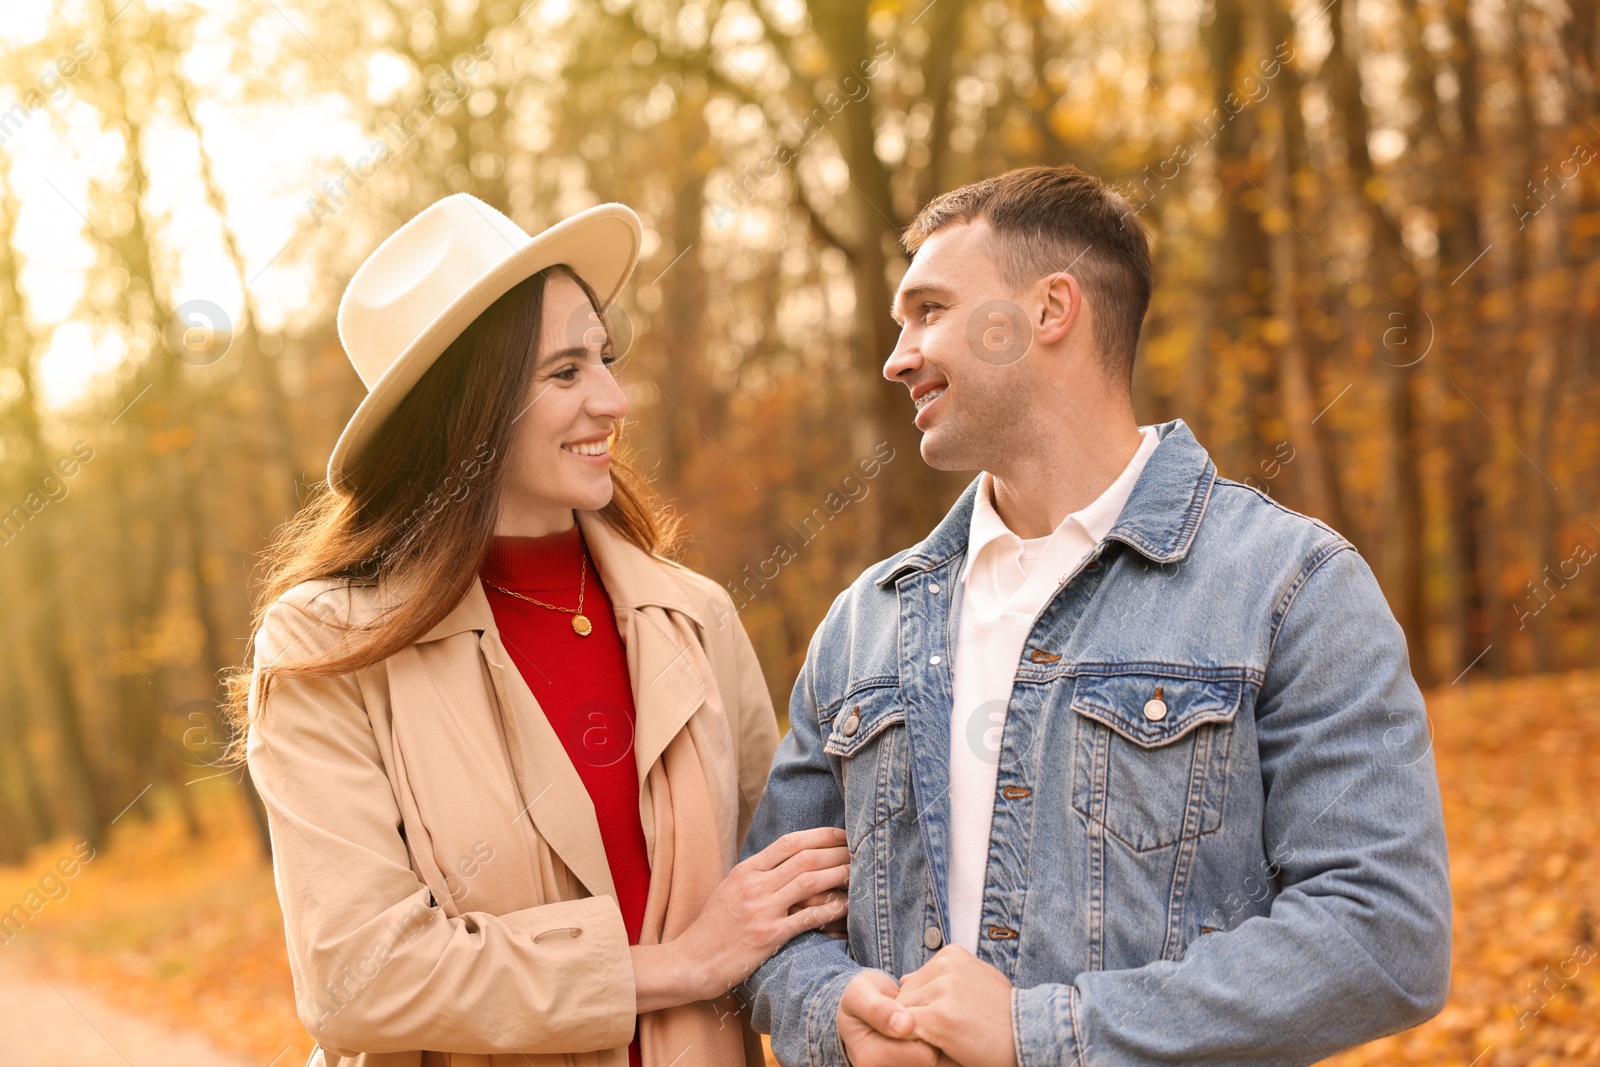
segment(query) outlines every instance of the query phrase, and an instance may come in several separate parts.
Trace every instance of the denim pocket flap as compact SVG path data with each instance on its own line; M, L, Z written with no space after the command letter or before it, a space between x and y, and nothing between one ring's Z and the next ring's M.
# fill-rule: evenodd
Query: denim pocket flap
M832 721L832 728L825 741L824 752L846 758L850 757L892 725L905 723L905 711L897 687L864 691L845 699Z
M1203 723L1232 721L1240 705L1244 682L1233 678L1192 678L1143 672L1119 674L1082 674L1078 678L1072 704L1074 711L1104 724L1128 740L1144 748L1160 747L1181 737Z

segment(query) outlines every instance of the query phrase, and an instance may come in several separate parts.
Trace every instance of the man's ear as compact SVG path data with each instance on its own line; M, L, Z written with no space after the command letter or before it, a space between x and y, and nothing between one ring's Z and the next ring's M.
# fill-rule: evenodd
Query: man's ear
M1037 283L1040 287L1040 302L1038 318L1034 325L1034 340L1044 344L1055 344L1064 339L1083 313L1083 293L1076 276L1062 270L1046 276Z

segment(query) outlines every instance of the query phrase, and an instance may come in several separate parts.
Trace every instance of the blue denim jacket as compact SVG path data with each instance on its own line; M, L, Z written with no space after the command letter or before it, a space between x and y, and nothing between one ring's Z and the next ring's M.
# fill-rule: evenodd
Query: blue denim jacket
M1440 1010L1450 981L1451 903L1441 805L1423 699L1409 671L1405 641L1367 564L1338 532L1223 477L1187 427L1180 419L1156 427L1161 439L1112 530L1039 614L1023 647L1002 734L978 953L1013 982L1011 1021L1020 1065L1309 1064L1355 1044L1414 1025ZM790 722L743 850L748 857L791 829L843 825L852 854L847 942L813 931L796 936L740 987L782 1064L846 1064L835 1021L843 986L863 967L901 977L923 965L946 939L952 646L975 481L925 541L871 568L837 598L814 637L791 697Z

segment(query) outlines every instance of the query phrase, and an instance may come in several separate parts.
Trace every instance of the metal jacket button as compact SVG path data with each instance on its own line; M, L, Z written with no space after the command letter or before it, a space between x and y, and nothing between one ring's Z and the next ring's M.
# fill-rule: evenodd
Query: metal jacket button
M849 717L845 720L841 727L841 732L847 737L852 736L856 733L859 727L860 721L858 714L852 712Z
M931 951L939 948L943 942L942 934L939 928L935 927L929 927L925 930L923 941L926 948Z
M1165 718L1168 708L1163 698L1163 687L1157 686L1154 697L1146 702L1143 709L1144 716L1151 721L1159 721Z

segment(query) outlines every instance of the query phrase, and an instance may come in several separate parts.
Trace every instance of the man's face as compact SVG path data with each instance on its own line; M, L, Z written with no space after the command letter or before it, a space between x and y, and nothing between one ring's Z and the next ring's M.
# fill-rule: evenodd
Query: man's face
M1038 385L1037 359L1025 360L1032 346L1030 298L1009 291L987 249L992 233L987 221L980 219L940 228L921 245L895 295L892 315L902 328L896 347L884 365L884 377L908 386L915 409L914 424L923 432L921 455L930 466L944 470L990 469L1005 450L1025 446Z

